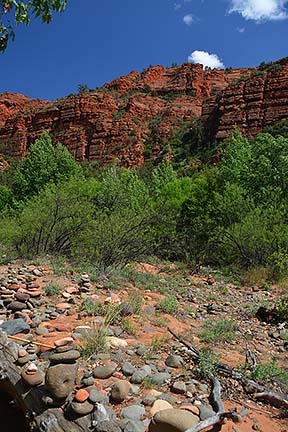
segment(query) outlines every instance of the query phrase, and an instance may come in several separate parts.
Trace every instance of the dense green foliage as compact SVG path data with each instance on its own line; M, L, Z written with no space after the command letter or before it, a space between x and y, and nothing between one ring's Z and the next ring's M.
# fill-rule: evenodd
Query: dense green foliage
M10 167L1 175L0 194L0 211L2 215L0 230L1 247L13 247L19 255L60 254L95 263L101 268L120 265L152 255L166 259L187 261L191 264L212 263L218 265L248 268L260 266L270 267L275 279L288 273L288 138L278 133L273 134L263 133L250 142L237 131L226 142L217 166L202 163L189 170L189 175L184 175L183 164L190 159L185 156L185 146L189 148L186 133L177 136L176 156L184 139L181 168L177 170L171 163L165 162L151 169L149 175L142 176L142 171L122 169L111 167L96 171L80 166L60 143L53 148L49 135L45 134L30 147L26 159Z

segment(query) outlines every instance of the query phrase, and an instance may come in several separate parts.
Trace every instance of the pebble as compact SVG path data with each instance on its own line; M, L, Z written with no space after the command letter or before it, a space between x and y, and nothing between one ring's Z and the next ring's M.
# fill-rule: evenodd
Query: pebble
M43 377L41 373L36 370L36 372L34 373L28 373L28 371L26 370L22 370L21 375L22 379L27 385L32 386L36 386L42 384L43 380Z
M139 421L128 419L123 422L123 424L122 428L123 432L145 432L145 425L140 421Z
M95 378L102 379L106 379L112 376L114 372L115 372L117 368L117 364L113 363L103 366L96 367L93 372L93 377Z
M61 353L57 352L50 354L49 358L51 362L56 363L71 363L78 359L80 356L80 352L76 350L71 350Z
M132 376L133 374L136 370L136 369L132 364L128 362L124 362L121 368L122 372L125 376Z
M75 399L77 402L81 402L81 403L86 401L88 399L89 395L88 391L84 389L81 389L77 391L75 395Z
M183 364L183 358L181 356L172 354L168 356L165 362L165 363L168 367L177 368L181 367Z
M74 342L73 338L69 337L65 337L67 338L63 338L55 341L54 343L56 347L60 347L72 344Z
M155 401L150 411L151 415L152 416L153 416L157 413L161 411L169 409L173 409L173 406L168 402L164 400L159 399Z
M15 297L18 301L23 302L25 302L29 300L30 296L28 293L23 293L25 292L18 291L17 293L16 291Z
M26 356L28 354L26 350L21 348L20 348L18 352L18 356L21 358Z
M107 420L109 421L105 421L97 423L97 432L122 432L123 429L116 423L118 422Z
M76 402L72 402L70 405L71 409L77 414L81 416L86 415L92 412L94 408L94 405L90 403L90 402L86 400L86 401L82 403Z
M28 333L30 330L30 326L26 323L24 319L20 318L19 318L11 320L7 321L6 321L0 325L0 329L5 331L8 335L15 335L19 333Z
M155 401L155 397L151 394L147 394L142 401L142 404L145 406L151 406L153 405Z
M96 403L100 403L106 401L107 397L105 394L99 391L95 388L96 389L88 389L89 394L89 398L88 398L90 402L95 404Z
M47 327L37 327L35 331L36 334L39 335L44 335L49 333L49 329L48 331Z
M107 340L110 345L111 346L115 348L126 348L128 345L127 341L123 339L118 338L114 336L109 336L111 337L107 337Z
M43 274L39 269L35 269L31 272L36 276L39 277L43 276Z
M175 409L168 409L166 410L160 411L153 417L148 429L148 432L167 432L169 429L169 432L184 432L193 426L196 426L199 422L199 418L193 414L188 411L181 410Z
M26 303L25 303L18 301L13 301L8 305L7 309L9 310L16 311L21 311L27 308Z
M61 364L55 365L49 367L46 373L45 383L52 396L58 399L64 399L69 395L73 388L76 378L77 374L78 366L77 364Z
M117 382L112 386L111 391L111 396L112 400L118 403L120 403L126 399L129 393L130 388L130 384L129 382L125 380L122 380Z
M199 414L201 421L205 420L214 416L215 414L215 412L210 408L203 405L200 405L198 406L199 410Z
M143 406L135 405L131 405L127 407L126 407L121 410L121 415L126 419L136 420L140 420L145 414L145 409Z
M160 385L164 384L165 382L171 378L171 375L169 373L163 372L161 372L154 375L149 376L150 380L153 384Z
M171 391L177 394L185 394L186 392L186 385L185 383L180 381L177 381L173 383L171 387Z

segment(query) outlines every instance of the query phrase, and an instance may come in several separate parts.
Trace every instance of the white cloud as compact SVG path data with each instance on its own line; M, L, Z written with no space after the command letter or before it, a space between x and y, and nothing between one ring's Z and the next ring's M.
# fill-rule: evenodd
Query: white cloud
M225 68L224 64L221 61L216 54L212 54L208 53L208 52L195 50L195 51L190 54L188 58L188 62L191 63L199 63L203 65L203 67L209 67L213 69L216 68Z
M183 17L183 21L186 25L190 26L193 22L194 20L192 14L188 14Z
M245 28L244 27L240 27L240 29L238 26L237 31L240 33L244 33L245 32Z
M288 0L229 0L230 6L229 13L235 12L241 14L244 19L249 20L253 20L258 22L283 20L288 18L287 10L285 6L288 2Z

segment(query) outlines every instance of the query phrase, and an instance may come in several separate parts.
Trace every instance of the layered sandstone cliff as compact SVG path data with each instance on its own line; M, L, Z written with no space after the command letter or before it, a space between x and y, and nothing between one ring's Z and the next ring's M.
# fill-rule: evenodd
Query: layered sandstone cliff
M288 117L288 65L285 59L275 69L262 72L252 69L216 70L203 70L201 65L186 64L171 68L157 66L149 68L141 73L133 72L126 76L121 77L102 87L84 94L70 96L51 102L32 100L22 95L4 94L0 96L0 149L13 157L24 157L30 144L46 130L52 135L54 142L58 141L65 145L77 160L98 161L102 163L114 162L126 166L142 166L149 145L149 157L159 157L167 140L184 123L200 117L206 130L211 131L211 139L223 139L237 126L249 135L254 135L266 125Z
M203 103L201 119L202 123L209 132L211 139L221 140L229 136L236 127L242 131L247 137L253 137L267 126L288 118L288 57L266 68L260 69L253 71L249 77L239 79L226 87L218 96L207 99Z

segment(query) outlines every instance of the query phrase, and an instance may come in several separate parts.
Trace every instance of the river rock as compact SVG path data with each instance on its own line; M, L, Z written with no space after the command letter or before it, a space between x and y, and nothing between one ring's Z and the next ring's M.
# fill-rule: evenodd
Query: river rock
M102 379L106 379L113 375L117 368L117 364L116 363L112 363L102 366L96 367L93 372L93 377L95 378Z
M27 385L32 386L36 386L42 384L43 380L43 378L42 374L38 371L37 371L34 373L30 373L26 370L22 370L21 375L22 379Z
M0 329L4 331L9 335L15 335L19 333L28 333L30 330L30 326L26 323L24 319L20 318L19 318L11 320L7 321L6 321L0 325Z
M115 402L120 403L126 399L129 393L130 388L130 384L128 381L122 380L117 382L112 386L111 391L111 397Z
M122 372L125 376L132 376L133 374L136 370L136 369L132 364L128 362L124 362L121 368Z
M65 398L69 395L73 388L77 374L78 366L77 364L60 364L58 365L53 365L49 367L46 373L45 382L47 388L53 396L57 399L61 399Z
M164 400L159 399L154 402L152 407L150 411L151 415L153 416L159 412L165 410L169 409L173 409L173 406L168 402Z
M70 406L73 411L77 414L81 416L87 415L88 414L92 412L94 408L94 405L87 401L86 401L82 403L76 402L71 402Z
M86 401L88 399L89 395L88 391L84 389L80 389L76 392L75 397L76 402L78 402L82 403Z
M135 405L131 405L127 407L126 407L121 410L121 414L125 419L136 420L140 420L145 414L145 409L143 406Z
M10 310L14 311L13 312L17 311L21 311L27 308L27 304L19 301L13 301L8 305L7 309Z
M150 376L149 378L152 383L154 384L161 385L165 383L165 381L169 380L171 377L171 375L169 373L165 372L161 372Z
M52 363L72 363L80 357L80 352L76 350L68 350L70 351L61 352L57 352L50 354L49 359Z
M177 394L185 394L186 392L186 384L184 382L180 381L175 381L171 387L171 391Z
M168 356L165 362L168 367L177 368L181 367L183 364L183 360L181 356L173 354L172 354Z
M148 432L184 432L193 426L197 425L199 422L199 418L193 414L188 411L177 409L168 409L160 411L153 417L151 422L149 426Z

